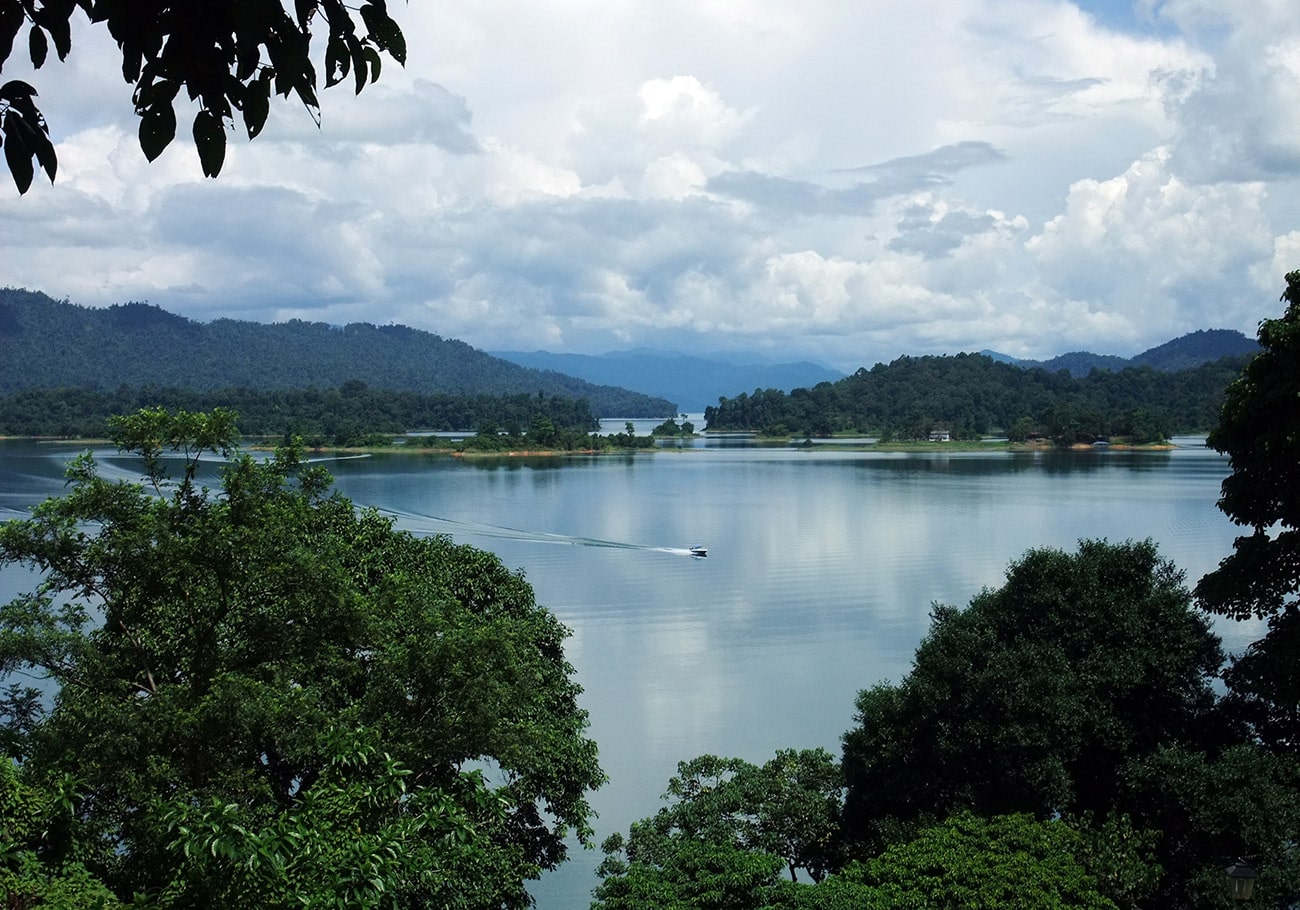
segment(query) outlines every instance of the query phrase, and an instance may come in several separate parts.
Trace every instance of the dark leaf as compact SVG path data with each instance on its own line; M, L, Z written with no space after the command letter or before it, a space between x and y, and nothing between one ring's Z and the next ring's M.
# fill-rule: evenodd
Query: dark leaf
M381 71L381 57L377 50L372 46L366 45L363 49L364 56L369 65L370 71L370 80L372 84L378 81Z
M136 44L123 45L123 56L122 71L124 79L128 82L134 83L139 79L142 65L142 51Z
M355 83L355 91L358 95L365 86L367 79L366 59L364 53L363 46L353 33L348 33L347 38L348 51L354 65Z
M295 10L299 27L305 31L308 27L316 12L317 6L316 0L295 0Z
M57 168L57 157L48 136L48 129L43 116L32 100L36 92L29 84L15 79L0 88L0 100L7 101L9 106L2 128L7 140L4 146L6 159L20 193L25 193L35 175L31 159L34 155L53 182Z
M170 102L160 100L143 112L139 129L139 139L142 150L149 161L155 160L174 138L177 124L175 113Z
M135 101L137 113L141 113L160 104L172 104L179 91L179 83L168 79L163 79L137 88L134 101Z
M351 62L347 46L342 35L337 33L331 35L327 43L325 64L326 72L326 88L335 85L348 75Z
M53 145L44 129L30 137L32 149L41 167L46 173L52 184L55 179L57 168L57 157Z
M200 159L204 175L208 177L215 177L219 174L223 164L226 150L226 135L223 122L220 117L205 109L199 111L195 118L193 128L193 136Z
M0 3L0 68L6 62L12 51L13 43L25 20L22 9L17 3Z
M30 107L30 98L38 95L36 90L29 84L21 80L11 80L0 87L0 100L6 100L17 105L26 99Z
M247 92L245 84L232 75L226 74L224 81L224 91L225 101L224 106L215 112L227 119L233 117L232 108L242 110Z
M71 48L71 32L68 16L64 15L47 18L47 21L43 23L48 31L53 42L58 56L61 61L66 60ZM71 8L67 11L70 15Z
M44 64L48 51L48 43L44 33L38 25L32 25L29 35L29 48L30 56L33 66L38 69Z
M315 74L309 65L307 70L291 87L319 125L319 111L320 107L315 88Z
M404 36L395 21L388 16L383 4L370 3L361 7L360 13L369 33L369 37L379 49L388 52L399 64L404 65L406 60L406 45Z
M240 81L245 81L252 77L260 61L260 50L259 45L251 41L240 43L237 55L237 65L236 76Z
M254 138L261 132L269 113L269 105L271 86L268 73L267 77L256 80L248 85L245 96L243 110L244 122L250 139Z
M5 142L3 147L6 161L12 176L20 194L25 194L32 182L34 174L34 170L31 153L26 146L21 133L14 129L6 120Z

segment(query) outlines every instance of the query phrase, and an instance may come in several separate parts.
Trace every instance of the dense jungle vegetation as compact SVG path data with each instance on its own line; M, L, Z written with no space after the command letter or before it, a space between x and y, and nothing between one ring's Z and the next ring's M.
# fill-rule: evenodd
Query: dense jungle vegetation
M252 436L300 436L310 445L361 445L407 432L485 429L520 436L541 418L558 430L588 434L599 427L587 401L533 394L459 396L447 394L424 395L373 389L353 380L336 389L275 390L229 389L205 392L148 386L109 393L77 388L33 389L0 397L0 435L105 438L110 417L127 415L146 407L164 407L174 410L205 411L220 407L237 411L240 432Z
M378 389L469 398L526 394L587 400L596 416L665 417L677 413L670 401L550 372L525 368L491 356L462 342L402 326L378 326L361 323L339 327L297 320L271 325L224 319L202 324L140 302L99 309L60 302L38 292L0 288L0 395L34 389L79 388L111 393L119 388L175 388L205 391L248 388L271 391L338 388L354 380Z
M1166 373L1146 366L1115 371L1095 370L1078 379L1067 372L1025 369L975 353L950 356L902 357L890 363L862 369L840 381L789 392L759 389L724 399L704 412L708 430L753 430L765 436L826 436L838 433L879 434L886 438L926 439L934 429L948 429L958 440L999 432L1017 440L1036 432L1066 444L1122 435L1138 442L1156 441L1178 433L1205 432L1215 424L1226 386L1234 379L1249 356L1229 357L1189 369Z

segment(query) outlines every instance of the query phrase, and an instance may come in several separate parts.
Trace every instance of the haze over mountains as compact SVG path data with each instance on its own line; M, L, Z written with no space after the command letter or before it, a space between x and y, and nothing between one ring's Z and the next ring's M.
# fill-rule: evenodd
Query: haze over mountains
M147 385L205 390L233 387L268 389L334 388L355 379L375 388L469 395L530 393L588 399L595 414L607 417L663 417L679 412L696 413L724 398L759 389L791 390L839 380L845 375L821 364L804 361L779 364L757 353L692 356L643 349L594 355L504 351L491 355L459 341L402 326L377 326L361 323L339 327L299 321L265 324L223 319L201 324L147 304L131 303L105 308L84 308L34 291L0 288L0 394L32 388L78 387L103 390ZM1081 376L1095 368L1117 370L1136 365L1170 372L1257 350L1256 341L1232 330L1203 330L1186 335L1129 358L1075 351L1043 362L1023 361L988 351L982 352L998 360Z
M599 355L506 351L492 352L497 356L525 366L556 371L591 381L629 388L676 401L681 410L695 413L717 404L720 399L763 388L788 392L796 388L811 388L822 382L836 382L846 374L817 363L805 361L782 363L765 360L756 354L718 354L705 357L679 355L668 352L638 349ZM1257 343L1236 330L1199 330L1128 358L1075 351L1044 361L1019 360L993 351L980 351L991 358L1026 368L1042 368L1052 372L1066 370L1075 376L1085 376L1093 369L1115 370L1145 366L1168 372L1188 369L1226 357L1257 352Z
M999 360L1028 368L1038 367L1054 372L1064 369L1076 376L1085 376L1094 369L1121 370L1127 367L1149 366L1160 371L1174 372L1195 367L1222 357L1252 354L1258 351L1258 343L1236 330L1212 329L1196 331L1149 349L1131 358L1085 352L1071 352L1043 361L1022 360L991 351L980 352Z
M812 387L821 382L841 379L846 374L823 365L806 361L781 363L763 359L757 354L715 354L708 357L682 355L645 348L596 355L543 352L495 351L493 355L524 366L553 371L583 378L587 381L634 389L677 402L680 411L699 414L708 406L717 404L720 397L760 388L774 388L787 391L800 387Z

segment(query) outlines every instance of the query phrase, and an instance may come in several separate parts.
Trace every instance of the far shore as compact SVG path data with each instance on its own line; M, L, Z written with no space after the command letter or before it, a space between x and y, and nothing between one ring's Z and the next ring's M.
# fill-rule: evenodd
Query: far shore
M790 437L753 437L754 446L764 448L788 448L805 451L912 453L997 452L1121 451L1162 452L1178 448L1171 442L1137 445L1119 442L1098 446L1081 443L1063 449L1048 442L1012 442L1005 440L908 441L837 443L832 440L811 441ZM700 450L687 447L620 448L560 450L554 449L516 449L493 451L418 446L407 443L387 446L349 447L331 446L305 447L304 451L311 455L387 455L449 457L463 459L593 457L609 455L686 453ZM0 440L18 441L79 446L104 446L113 444L111 440L102 438L0 436ZM247 437L246 449L252 451L272 451L279 446L267 437ZM663 437L667 439L708 438L709 433L688 437Z

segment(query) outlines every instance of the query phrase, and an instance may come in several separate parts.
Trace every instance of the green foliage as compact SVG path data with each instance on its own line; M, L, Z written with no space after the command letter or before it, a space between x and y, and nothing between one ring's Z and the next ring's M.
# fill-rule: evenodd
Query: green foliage
M404 65L406 54L405 37L387 12L385 0L370 0L359 7L359 21L340 0L296 0L289 11L280 2L140 5L112 0L0 0L0 69L6 61L18 34L27 25L31 63L38 69L45 63L51 42L61 62L71 52L71 16L80 8L92 24L105 26L121 51L121 75L135 86L132 97L140 121L139 143L147 159L154 160L172 141L178 128L174 101L183 89L199 106L191 130L205 176L216 177L224 163L227 123L232 127L238 110L250 140L259 134L268 118L271 95L294 96L319 123L318 80L312 56L324 39L326 87L339 83L352 70L356 93L379 77L382 52ZM21 194L31 186L34 156L53 182L57 160L42 115L30 100L37 92L25 83L12 81L0 88L0 126L8 165Z
M283 433L287 419L300 418L305 426L294 431L306 436L319 430L308 423L357 417L368 432L398 433L401 428L467 429L488 418L502 425L518 419L522 429L540 412L565 428L597 415L660 417L677 411L671 402L554 373L528 369L491 356L464 343L403 326L352 324L342 327L299 321L268 325L224 319L200 324L147 304L131 303L105 308L84 308L34 292L0 287L0 395L39 390L70 390L32 399L19 413L46 423L108 413L130 413L142 406L162 405L172 409L205 410L218 406L237 409L245 420L244 433ZM342 393L352 381L357 395ZM93 414L85 414L89 401L96 401ZM332 426L319 429L330 437L336 432ZM370 420L363 406L376 408Z
M53 790L38 789L22 782L17 765L4 758L0 763L0 899L5 907L19 908L38 907L65 908L69 910L107 910L121 906L105 886L76 861L68 858L68 845L64 837L71 817L71 806L67 796L69 780L60 781Z
M1267 907L1280 906L1300 892L1300 847L1294 834L1300 830L1300 767L1292 757L1274 754L1249 741L1212 754L1176 745L1165 746L1129 767L1123 787L1136 824L1161 833L1157 848L1157 861L1165 869L1153 905L1172 907L1228 907L1224 885L1225 858L1248 857L1260 874L1254 904Z
M741 759L705 755L680 764L663 797L671 803L652 817L634 824L626 841L618 834L606 839L595 906L611 910L636 907L759 907L777 899L782 890L778 875L784 865L793 882L799 869L817 881L837 866L842 783L838 765L826 750L782 750L761 768Z
M1213 425L1225 388L1247 357L1228 358L1176 373L1161 372L1148 367L1130 367L1117 372L1097 371L1076 379L1067 373L1016 367L975 353L952 356L903 357L868 370L864 368L843 380L785 393L771 388L724 399L704 412L707 425L712 430L752 430L768 435L827 435L833 432L878 433L893 439L926 439L932 429L948 428L956 438L976 438L996 428L1023 440L1035 425L1046 427L1049 435L1062 444L1093 441L1097 436L1140 436L1144 442L1171 432L1189 432Z
M1023 415L1015 419L1006 431L1007 438L1011 442L1024 442L1028 440L1034 429L1034 424L1032 419Z
M249 389L227 389L207 393L146 387L136 390L119 389L116 393L100 393L79 389L28 390L0 398L0 434L20 436L64 436L95 438L105 436L108 419L166 403L166 407L200 412L221 409L238 410L240 430L252 436L301 436L322 445L327 442L339 446L391 446L394 435L409 432L451 430L487 423L529 423L540 415L563 433L575 432L584 436L599 426L586 401L553 396L543 399L524 393L496 396L425 395L369 389L362 384L362 390L348 396L337 390L258 391Z
M943 817L965 808L983 815L1029 812L1041 817L1067 812L1114 810L1125 763L1164 744L1203 737L1213 699L1209 684L1222 659L1219 646L1204 617L1193 611L1179 572L1158 556L1151 542L1119 544L1085 540L1075 555L1053 550L1033 550L1010 567L1004 587L980 593L966 611L936 605L930 633L918 648L912 672L898 686L882 685L859 694L857 726L845 735L845 770L848 783L847 818L853 835L875 845L889 839L890 826Z
M676 419L671 417L653 429L651 435L657 437L687 437L695 435L695 425L690 421L684 420L680 425Z
M880 856L846 869L843 879L864 885L865 908L923 907L932 910L1111 910L1117 906L1099 891L1097 882L1085 866L1086 840L1062 821L1039 821L1024 813L984 819L962 812L939 825L921 830L914 839L888 847Z
M1207 441L1212 448L1229 456L1232 472L1223 482L1219 507L1236 523L1251 531L1235 540L1232 553L1197 585L1196 596L1208 610L1235 618L1268 618L1268 633L1236 661L1226 677L1237 705L1266 742L1296 754L1300 738L1300 523L1300 329L1300 271L1287 274L1283 316L1261 322L1258 337L1262 351L1228 389L1219 423Z
M0 559L41 570L39 585L0 609L0 674L42 674L60 687L47 711L13 688L0 708L10 747L33 785L47 787L71 771L79 777L70 841L73 855L120 896L179 906L237 906L239 894L259 892L259 906L290 905L306 894L352 894L357 905L500 907L526 904L523 881L563 861L567 834L589 837L587 791L603 781L562 646L567 630L534 601L530 587L487 552L394 531L389 521L331 492L327 473L301 465L293 448L264 463L240 455L224 465L218 491L200 488L203 454L232 445L225 416L150 411L116 422L118 443L144 455L148 486L101 479L90 455L72 463L69 493L0 528ZM179 458L181 481L168 477Z
M740 760L704 756L682 764L666 795L678 801L652 818L633 824L628 841L616 834L606 841L601 884L595 892L594 910L685 910L689 908L736 908L742 910L890 910L901 907L948 908L967 910L1011 908L1114 908L1118 905L1106 896L1094 867L1103 871L1120 893L1144 890L1151 880L1140 838L1115 847L1098 863L1093 839L1063 821L1038 821L1024 814L982 819L965 812L886 848L882 854L810 883L780 880L780 861L754 833L763 813L754 809L766 793L755 777L757 768ZM792 759L810 759L820 767L829 758L818 751L777 755L788 769Z
M683 838L675 842L654 862L632 858L630 863L607 859L601 870L603 880L594 893L593 910L746 910L769 907L783 890L779 875L783 863L777 857L751 851L726 843ZM606 840L606 850L617 850L621 843L616 840Z
M199 902L218 907L386 907L401 899L436 907L494 906L495 897L487 883L509 878L512 872L483 831L500 825L506 804L486 789L479 774L467 775L460 799L435 788L406 789L411 772L373 747L341 735L338 751L329 761L317 782L292 808L269 812L215 799L203 806L181 801L163 813L162 821L174 838L169 847L178 856L179 868L174 882L159 899L160 906L190 907Z

